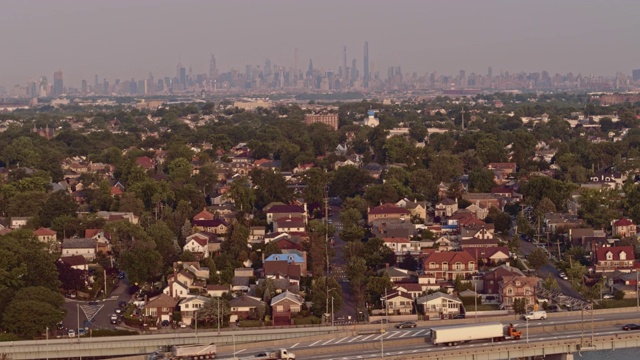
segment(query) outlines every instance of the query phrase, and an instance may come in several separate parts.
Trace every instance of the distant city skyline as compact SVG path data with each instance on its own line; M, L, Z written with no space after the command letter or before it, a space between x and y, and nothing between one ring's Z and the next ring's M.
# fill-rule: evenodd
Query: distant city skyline
M79 0L35 1L5 0L0 15L0 32L7 35L0 39L3 55L0 84L7 88L17 85L23 86L45 75L52 84L54 71L64 72L64 85L80 89L83 79L92 84L96 73L100 79L146 79L150 72L157 77L174 76L177 62L196 73L210 73L210 55L215 54L217 69L245 71L246 65L262 65L267 58L273 64L302 71L311 58L315 68L338 73L339 69L355 60L361 76L365 76L363 47L368 44L368 68L386 77L388 67L400 66L405 74L416 72L420 76L433 72L455 75L461 71L485 75L489 66L495 75L501 72L540 72L614 76L618 71L630 76L632 70L640 67L640 49L635 44L640 25L634 17L640 10L640 2L614 0L605 2L570 0L560 2L548 0L517 2L507 0L393 1L343 1L335 0L313 1L186 0L182 1L156 0L90 2Z

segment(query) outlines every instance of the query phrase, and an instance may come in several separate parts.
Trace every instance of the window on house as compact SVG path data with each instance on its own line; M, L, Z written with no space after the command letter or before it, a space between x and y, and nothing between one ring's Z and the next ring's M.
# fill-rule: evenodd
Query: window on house
M282 312L284 309L285 308L281 305L277 305L276 307L276 311L278 312Z
M473 271L475 270L475 263L473 262L469 262L468 265L468 270Z
M607 252L606 255L606 259L609 260L613 260L613 256L611 252Z
M442 269L443 271L447 271L448 269L448 264L447 262L443 262L442 265Z
M437 264L435 262L431 262L429 265L430 270L431 269L435 269L437 268Z
M626 260L626 253L623 251L622 251L619 256L620 260Z
M513 290L514 289L510 288L508 289L507 290L507 294L509 295L513 295Z

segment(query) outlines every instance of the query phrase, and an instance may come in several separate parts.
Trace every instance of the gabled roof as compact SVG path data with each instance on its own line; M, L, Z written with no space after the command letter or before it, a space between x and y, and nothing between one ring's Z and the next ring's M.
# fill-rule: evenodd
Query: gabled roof
M207 297L199 295L195 295L187 298L182 299L179 301L179 305L183 305L184 304L197 302L201 303L205 303L212 300L212 298Z
M295 217L293 218L282 218L275 221L276 222L278 227L299 228L303 228L305 227L305 223L303 219L299 217Z
M62 249L86 249L91 248L96 249L96 239L78 238L69 238L63 240Z
M86 265L87 261L84 256L80 255L72 255L74 256L62 257L59 259L64 263L69 266L77 266Z
M211 213L207 211L206 206L201 212L195 215L194 214L193 220L212 220L214 219L214 215Z
M51 236L56 235L56 232L50 229L42 227L41 227L33 232L33 234L37 236Z
M273 254L268 257L264 260L264 262L275 261L286 261L289 263L301 263L305 262L304 258L300 255L296 253L290 253L288 254Z
M632 226L634 225L632 221L624 217L618 220L619 221L614 222L614 226L618 227L627 226Z
M258 298L250 296L244 294L240 296L233 299L229 302L231 307L256 307L262 304L264 304L265 303Z
M404 214L408 215L411 213L408 210L397 206L394 204L390 203L386 203L379 206L375 207L368 212L370 214Z
M304 209L300 206L294 205L272 205L274 206L270 207L267 213L297 213L302 214L304 213Z
M438 204L444 205L446 206L453 205L457 203L456 201L449 198L443 198L442 200L437 203Z
M449 264L457 262L466 263L470 262L475 261L473 257L467 252L458 252L449 251L445 252L434 252L427 255L424 260L424 263L434 262L438 264L445 262L449 263Z
M194 234L195 236L190 237L185 245L192 241L196 242L196 243L202 247L206 247L208 243L208 237L205 237L199 234Z
M138 157L135 162L137 165L142 167L146 169L150 169L154 168L155 164L155 162L150 158L146 156L141 156L143 157Z
M225 227L229 227L228 223L221 219L213 219L209 220L193 220L193 224L196 226L205 227L219 227L220 225L224 225Z
M279 302L286 300L289 300L299 305L301 305L304 303L304 299L299 295L291 292L287 290L285 290L285 291L271 299L271 307Z
M502 288L512 285L515 287L534 286L538 283L539 279L538 277L516 276L504 276L502 279ZM519 282L519 286L516 284Z
M502 253L509 257L509 251L508 247L502 247L496 246L498 247L490 247L468 248L463 250L468 253L473 257L481 259L484 258L489 258L493 257Z
M166 294L163 293L159 295L149 300L149 301L145 306L145 307L150 308L175 308L178 302L177 300L170 296Z
M596 260L601 261L606 260L606 254L611 252L612 256L612 260L616 261L617 260L621 260L620 255L624 252L626 256L626 261L631 261L635 260L634 250L632 246L615 246L613 247L601 247L596 249Z
M445 298L451 301L462 303L462 302L459 298L455 297L452 295L443 293L438 291L433 293L416 299L416 303L419 305L423 304L430 301L442 298Z

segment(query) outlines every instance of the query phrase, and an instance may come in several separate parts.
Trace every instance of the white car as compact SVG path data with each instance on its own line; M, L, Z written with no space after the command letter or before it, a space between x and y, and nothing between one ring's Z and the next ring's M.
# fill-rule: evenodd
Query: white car
M603 297L603 299L612 299L615 297L611 294L604 294Z
M72 338L75 337L75 330L73 329L69 329L68 332L68 337Z

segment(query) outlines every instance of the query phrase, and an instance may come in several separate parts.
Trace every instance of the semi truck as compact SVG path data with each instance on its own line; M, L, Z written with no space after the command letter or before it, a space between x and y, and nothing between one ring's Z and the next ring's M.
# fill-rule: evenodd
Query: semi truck
M278 350L263 351L254 355L255 356L238 359L241 360L291 360L295 359L295 354L290 352L286 349L276 349Z
M175 345L171 347L171 354L169 358L173 360L191 360L210 359L214 359L216 355L216 345L212 344L208 345L192 344L194 345Z
M476 340L490 340L494 342L508 340L517 340L521 338L522 332L518 330L511 324L505 328L502 323L494 323L471 324L436 327L432 328L430 334L432 344L436 345L441 344L445 344L449 346L454 346L460 343Z

